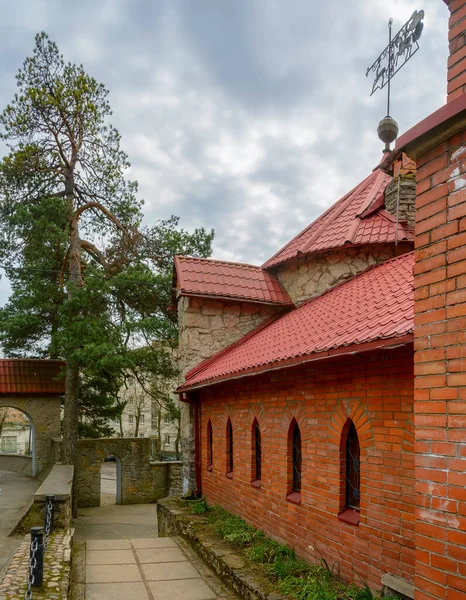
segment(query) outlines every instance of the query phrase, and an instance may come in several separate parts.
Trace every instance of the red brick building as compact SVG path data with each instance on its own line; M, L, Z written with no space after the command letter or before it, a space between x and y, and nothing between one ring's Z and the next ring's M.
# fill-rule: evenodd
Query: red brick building
M195 485L210 501L223 505L311 560L339 561L342 575L352 580L364 575L374 589L387 582L418 599L466 599L466 51L466 1L450 0L448 103L397 140L396 147L370 175L261 267L181 258L174 267L185 380L179 391L190 406L193 428L184 431L195 439Z

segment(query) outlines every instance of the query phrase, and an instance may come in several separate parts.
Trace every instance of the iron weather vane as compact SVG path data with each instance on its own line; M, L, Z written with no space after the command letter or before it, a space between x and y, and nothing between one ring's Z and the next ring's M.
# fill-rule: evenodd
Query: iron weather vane
M410 59L415 54L419 48L419 42L424 26L424 10L415 11L410 18L403 26L393 39L392 36L392 30L393 18L389 22L389 43L372 65L366 72L366 78L372 72L375 76L372 87L371 96L378 89L383 89L388 83L387 117L390 113L390 82L393 77Z

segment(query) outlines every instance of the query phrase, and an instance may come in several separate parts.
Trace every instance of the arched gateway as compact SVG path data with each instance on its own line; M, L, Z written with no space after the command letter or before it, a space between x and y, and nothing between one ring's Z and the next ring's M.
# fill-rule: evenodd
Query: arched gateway
M32 432L31 440L32 454L31 475L36 476L49 461L52 438L60 437L60 415L61 397L64 393L64 378L61 373L64 366L63 361L53 360L25 359L0 359L0 408L14 408L24 412L31 422ZM4 464L6 470L14 470L14 460L8 455L8 463ZM2 469L2 461L4 457L0 454L0 469Z

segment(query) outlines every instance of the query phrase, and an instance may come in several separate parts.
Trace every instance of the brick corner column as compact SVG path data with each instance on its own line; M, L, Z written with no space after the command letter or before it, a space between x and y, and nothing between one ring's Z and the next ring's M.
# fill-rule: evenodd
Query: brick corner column
M417 158L415 300L415 432L416 454L416 565L415 572L416 600L458 600L466 597L466 129Z

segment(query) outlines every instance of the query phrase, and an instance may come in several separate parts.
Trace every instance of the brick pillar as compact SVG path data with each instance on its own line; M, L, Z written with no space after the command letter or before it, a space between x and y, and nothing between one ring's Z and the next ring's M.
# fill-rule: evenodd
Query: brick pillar
M415 423L416 457L416 567L415 572L416 600L464 600L466 596L466 129L417 158L415 301ZM458 2L449 3L466 7L466 1Z
M447 101L449 102L466 91L466 0L443 0L448 6L451 14L449 22L449 40L450 56L448 60L448 96Z

